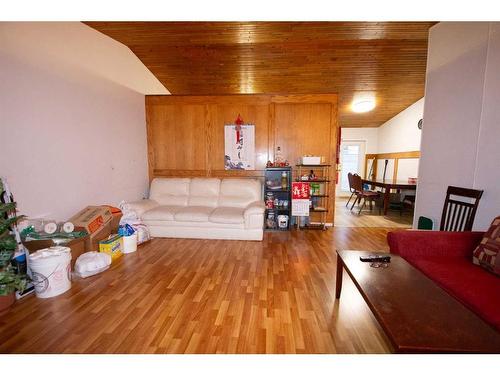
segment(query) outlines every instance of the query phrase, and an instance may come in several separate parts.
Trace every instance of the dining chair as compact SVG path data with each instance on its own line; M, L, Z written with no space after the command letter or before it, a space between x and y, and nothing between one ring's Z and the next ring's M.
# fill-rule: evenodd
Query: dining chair
M415 206L415 195L410 195L404 194L404 192L398 194L394 194L395 197L397 197L397 200L389 202L389 209L393 209L399 211L400 215L401 217L406 208L408 208L408 210L413 210ZM393 195L392 193L391 196Z
M352 177L353 175L350 171L347 176L348 177L349 189L351 193L351 195L349 199L346 204L346 206L347 208L352 198L356 193L356 192L353 187L352 181Z
M448 186L446 197L442 213L440 227L440 231L471 231L480 199L483 193L483 190L478 190L452 186Z
M355 173L350 175L351 181L350 181L352 188L353 193L354 191L355 199L350 209L352 212L352 210L357 202L359 201L359 194L363 191L361 190L357 190L355 186L355 181L358 175L359 174ZM358 187L359 189L359 186Z
M380 198L380 193L374 191L364 190L361 177L358 175L353 175L352 177L353 187L356 192L356 198L351 208L351 211L357 202L361 203L361 199L363 199L363 203L358 212L358 216L366 204L367 199L370 204L370 210L373 210L372 203L373 201ZM381 210L379 206L379 215Z

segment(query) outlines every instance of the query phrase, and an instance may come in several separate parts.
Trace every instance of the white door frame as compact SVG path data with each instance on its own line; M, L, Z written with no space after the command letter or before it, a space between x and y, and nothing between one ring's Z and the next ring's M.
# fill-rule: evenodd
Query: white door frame
M342 152L342 146L347 145L360 145L359 151L358 162L358 174L362 177L364 177L364 164L366 152L366 141L364 140L347 139L341 141L340 148L340 156L339 154L340 165L343 169ZM339 179L338 183L336 187L336 196L350 196L350 192L341 191L342 178L342 168L339 172Z

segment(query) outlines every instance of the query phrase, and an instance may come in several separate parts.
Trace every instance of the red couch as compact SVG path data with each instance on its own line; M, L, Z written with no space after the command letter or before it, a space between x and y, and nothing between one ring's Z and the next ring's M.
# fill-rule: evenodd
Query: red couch
M450 294L490 324L500 331L500 278L495 275L472 263L472 253L483 237L484 232L449 232L427 231L410 231L389 232L387 238L391 253L398 254L439 285Z

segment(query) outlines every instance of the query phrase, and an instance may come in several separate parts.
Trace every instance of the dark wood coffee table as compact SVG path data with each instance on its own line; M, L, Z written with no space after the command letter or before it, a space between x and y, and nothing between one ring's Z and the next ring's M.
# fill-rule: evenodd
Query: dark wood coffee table
M344 268L351 278L394 347L396 353L500 353L500 333L447 293L430 279L399 256L391 254L391 262L387 268L372 268L369 263L362 262L358 259L362 255L375 254L367 251L338 250L337 258L336 298L340 298Z

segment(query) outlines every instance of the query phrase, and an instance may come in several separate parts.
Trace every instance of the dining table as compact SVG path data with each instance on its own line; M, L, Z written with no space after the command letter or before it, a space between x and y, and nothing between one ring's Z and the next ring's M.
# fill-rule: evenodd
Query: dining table
M373 179L375 180L367 179L362 179L362 183L372 185L372 189L375 187L379 187L383 189L383 193L384 197L383 202L383 214L387 215L389 205L390 191L393 190L401 191L402 190L416 190L417 186L417 183L410 183L406 180L380 179Z

